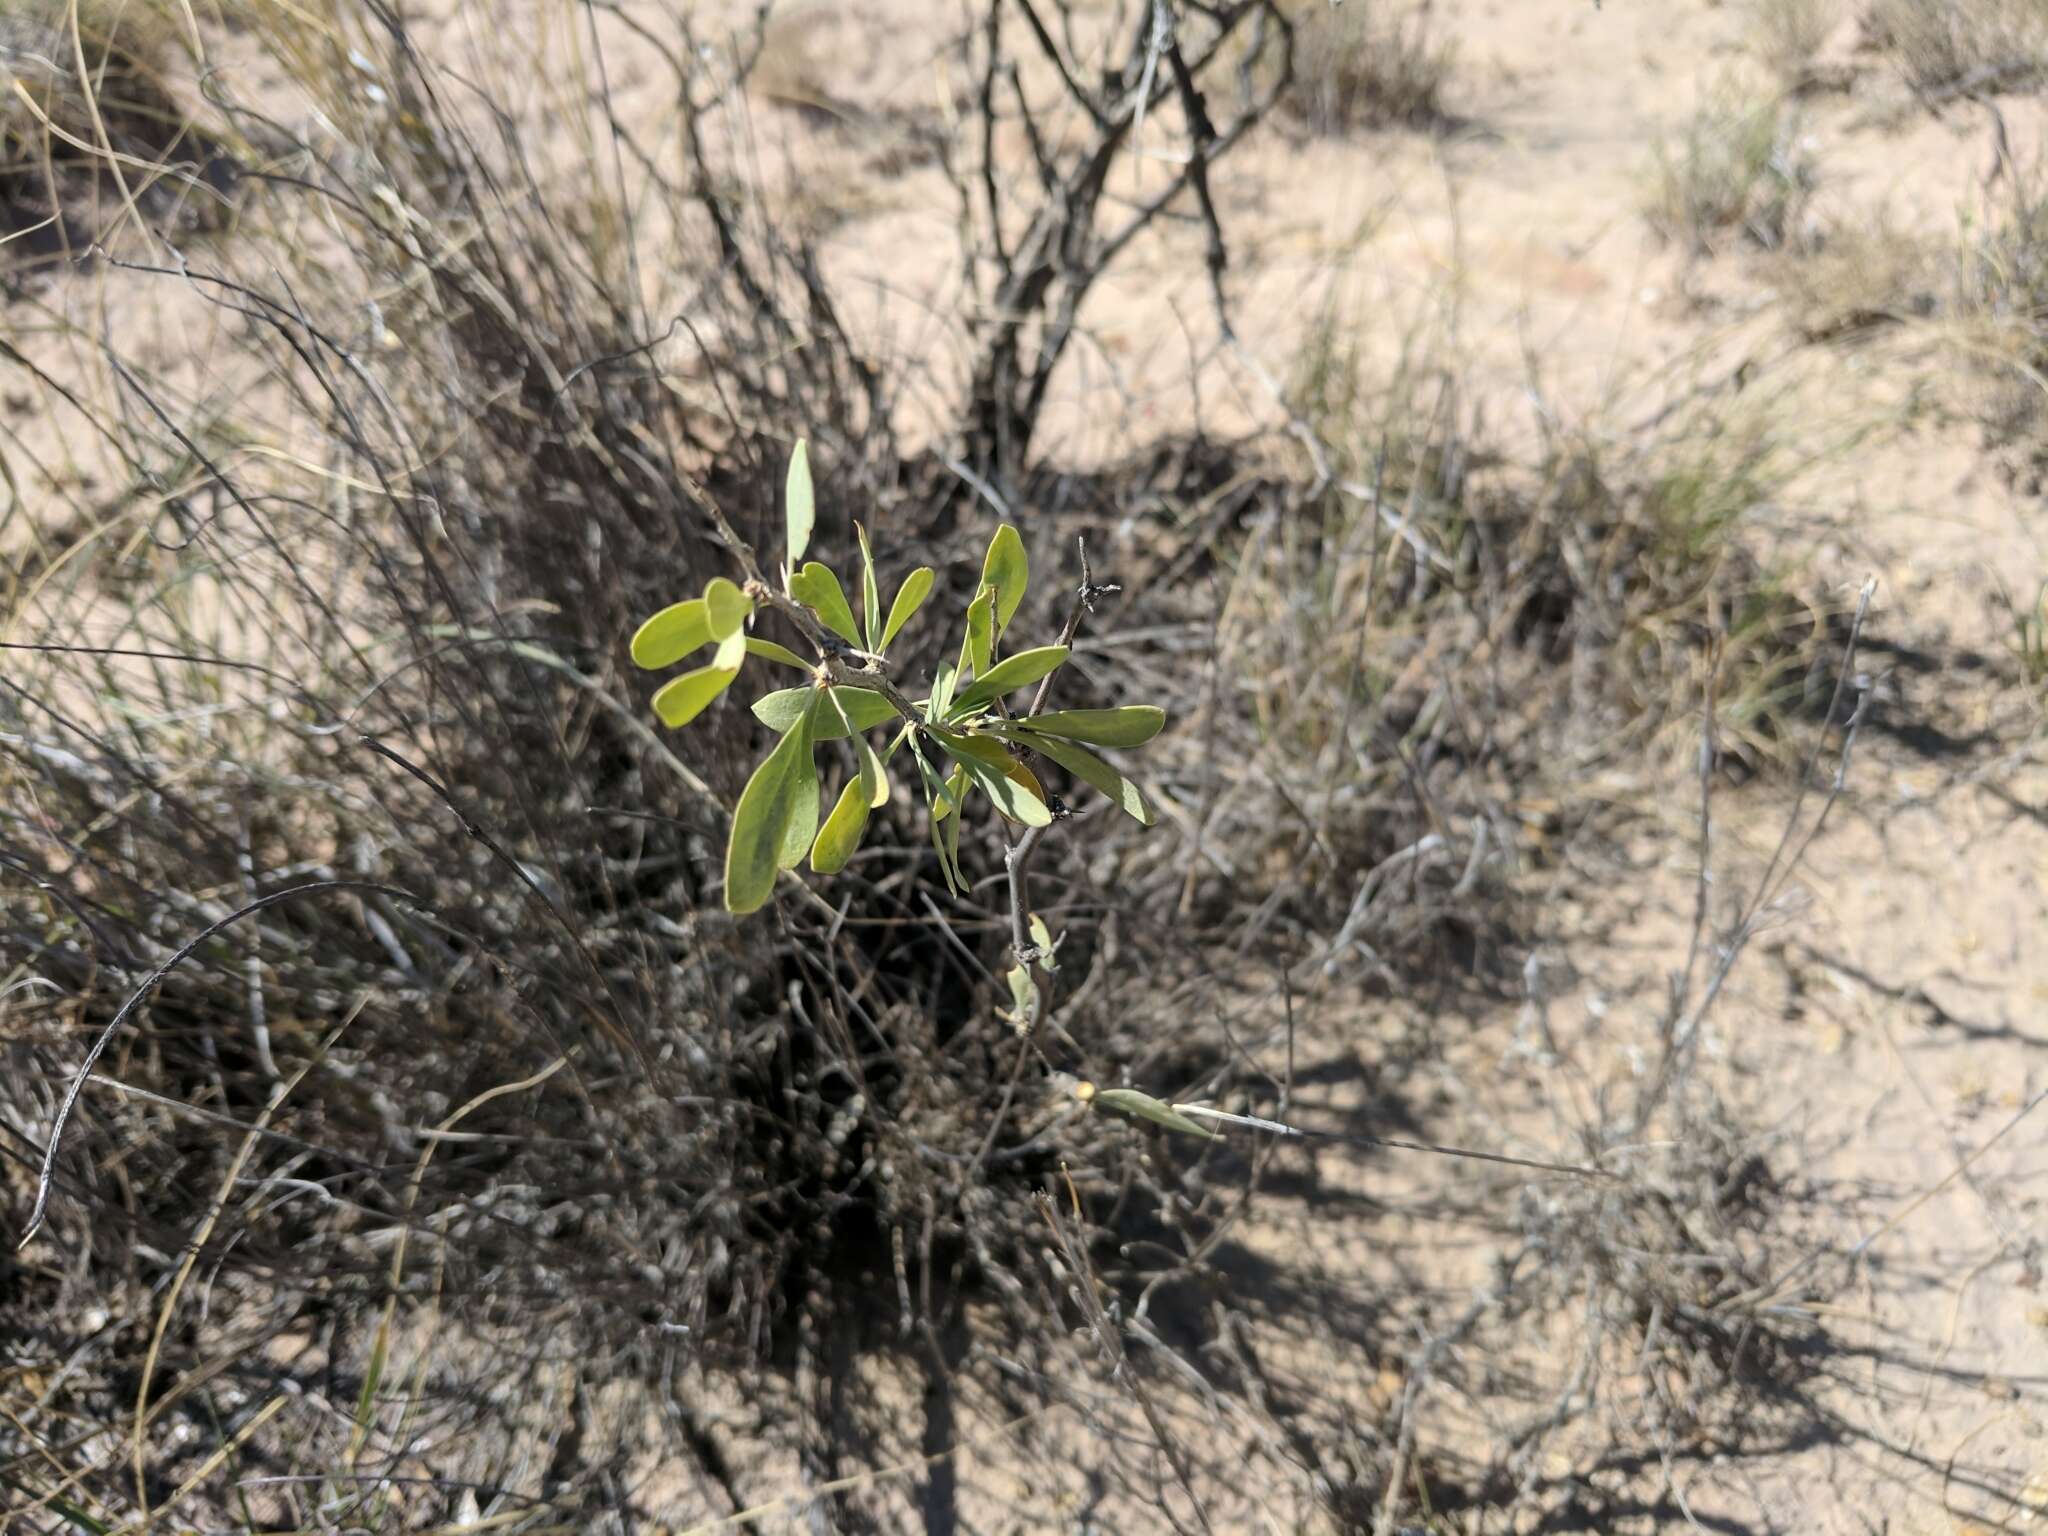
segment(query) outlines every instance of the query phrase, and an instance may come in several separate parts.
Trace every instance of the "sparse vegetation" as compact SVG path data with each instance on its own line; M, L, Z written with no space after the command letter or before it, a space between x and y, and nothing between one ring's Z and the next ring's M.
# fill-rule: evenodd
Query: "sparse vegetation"
M1815 59L1846 13L1842 0L1748 0L1746 16L1751 51L1787 91L1795 91L1813 83Z
M1974 0L1961 4L1945 0L1873 0L1864 17L1865 36L1891 59L1909 86L1918 94L1943 99L1968 93L2010 90L2037 83L2048 60L2048 8L2038 0Z
M1433 129L1448 120L1444 94L1456 67L1456 44L1437 23L1430 0L1406 6L1398 0L1349 0L1341 6L1318 2L1305 7L1296 21L1296 81L1285 100L1289 111L1315 133L1327 135L1394 127Z
M91 7L0 187L71 249L8 297L0 471L0 1530L639 1532L797 1523L830 1532L1652 1530L1691 1521L1705 1474L1852 1432L1828 1379L1864 1310L1833 1301L1917 1197L1883 1184L1875 1217L1816 1174L1748 1082L1804 999L1732 992L1799 911L1801 860L1839 803L1899 646L1873 663L1872 600L1783 515L1812 438L1743 356L1616 376L1597 409L1545 383L1543 280L1568 296L1568 328L1624 323L1565 238L1418 241L1448 318L1389 362L1390 315L1345 287L1291 345L1256 330L1299 256L1259 267L1257 156L1229 159L1282 104L1318 133L1443 124L1455 39L1428 5L1126 9L980 3L919 69L938 105L840 101L839 58L764 8L727 33L675 6L539 6L505 27L307 0L128 36L144 13ZM1802 261L1726 263L1749 282L1812 283L1816 337L1910 310L1924 246L1804 228L1813 175L1793 109L1727 88L1661 154L1650 220L1688 254L1753 244ZM807 184L812 162L887 115L948 199L931 243L857 287L837 220L870 190ZM1972 232L1950 298L2013 349L2038 345L2031 202ZM1116 320L1184 268L1192 424L1169 425ZM1523 375L1469 362L1456 329L1488 262L1529 276ZM1079 462L1045 420L1081 372L1086 409L1126 413L1129 453ZM1756 23L1789 87L1826 31L1823 0L1783 0ZM2004 604L2027 686L2046 675L2040 611ZM914 327L854 314L911 291Z
M1677 135L1658 143L1644 215L1658 234L1700 256L1739 240L1767 250L1778 250L1800 236L1800 222L1815 184L1815 167L1803 144L1800 117L1775 97L1758 96L1725 79L1710 89Z
M1890 218L1881 215L1858 223L1839 223L1822 231L1807 248L1788 251L1777 265L1775 275L1795 326L1808 341L1829 342L1865 335L1877 329L1931 316L1937 306L1940 262L1930 243L1900 229Z
M217 145L195 131L173 71L184 51L173 15L152 3L85 3L77 7L75 28L64 6L5 0L0 7L0 237L17 267L24 255L45 261L74 255L131 216L167 229L217 223L224 202L225 170Z

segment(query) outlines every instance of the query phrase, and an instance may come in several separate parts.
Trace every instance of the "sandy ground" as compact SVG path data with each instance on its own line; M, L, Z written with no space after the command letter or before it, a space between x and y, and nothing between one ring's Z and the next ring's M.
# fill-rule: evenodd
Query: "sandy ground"
M1534 433L1537 417L1615 433L1747 358L1780 438L1813 461L1761 537L1840 592L1878 578L1866 669L1889 719L1941 732L1866 731L1844 793L1716 1012L1704 1046L1716 1079L1765 1135L1767 1161L1816 1195L1798 1235L1809 1244L1871 1244L1827 1322L1855 1359L1822 1389L1837 1432L1768 1453L1686 1465L1674 1478L1697 1529L1949 1535L2021 1529L2048 1505L2048 1315L2039 1269L2048 1115L2008 1124L2048 1083L2048 948L2038 944L2048 863L2048 772L2039 760L2040 695L2020 683L1997 594L2033 604L2048 575L2035 498L2009 483L1968 413L1971 385L1938 335L1909 323L1860 342L1802 343L1784 256L1739 249L1697 260L1658 241L1639 214L1653 144L1727 71L1745 69L1743 8L1626 0L1440 4L1436 23L1461 41L1446 131L1320 139L1274 131L1218 171L1239 333L1267 370L1284 377L1316 329L1341 315L1386 365L1419 344L1473 380L1473 401L1511 442ZM759 81L751 128L762 159L806 167L843 311L873 350L929 360L929 394L905 402L905 428L936 418L959 377L953 195L935 168L904 152L898 114L944 125L955 65L936 42L953 13L917 0L792 8L775 73ZM1083 465L1198 421L1219 433L1273 420L1254 374L1225 356L1191 395L1189 362L1215 347L1194 229L1147 236L1084 313L1089 338L1060 381L1040 449ZM1604 887L1560 876L1542 946L1576 976L1550 1004L1552 1019L1623 1080L1644 1047L1658 988L1682 955L1698 857L1691 782L1646 768L1636 871ZM1994 197L1989 116L1970 104L1919 114L1881 62L1863 59L1856 89L1801 102L1818 178L1816 229L1879 220L1938 249ZM1383 1158L1322 1167L1322 1194L1266 1198L1246 1225L1246 1246L1361 1285L1385 1245L1477 1241L1393 1218L1331 1214L1331 1188L1395 1207L1445 1176L1440 1165ZM39 281L33 301L104 330L185 398L235 390L234 331L209 307L105 276ZM4 404L9 460L75 492L71 517L88 518L105 469L38 389L10 380ZM1523 1073L1532 1105L1553 1086L1512 1050L1519 1008L1476 1019L1445 1061L1444 1139L1498 1130L1459 1109L1460 1082ZM1782 785L1726 795L1716 820L1716 900L1755 880L1791 810ZM1275 1369L1305 1384L1334 1370L1367 1402L1402 1389L1396 1361L1335 1358L1276 1325L1267 1343ZM997 1436L973 1453L1017 1499L1014 1529L1082 1529L1058 1474L1018 1477ZM1308 1027L1305 1066L1358 1061L1399 1009L1360 1002ZM8 312L10 339L64 378L93 366L19 304ZM2016 153L2033 154L2044 115L2035 101L2001 102ZM1250 1501L1280 1530L1297 1516L1279 1496ZM1848 22L1825 57L1855 64ZM1284 1489L1283 1456L1267 1448L1261 1470ZM636 88L630 52L618 59L621 95ZM11 553L26 547L19 521L0 528Z

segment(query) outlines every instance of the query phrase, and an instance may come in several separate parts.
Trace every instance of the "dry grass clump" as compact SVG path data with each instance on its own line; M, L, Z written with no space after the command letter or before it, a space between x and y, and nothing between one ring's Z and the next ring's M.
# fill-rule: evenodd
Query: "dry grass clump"
M1846 12L1841 0L1750 0L1745 9L1747 44L1757 59L1789 92L1803 89L1816 81L1815 60Z
M1863 336L1878 329L1930 316L1937 307L1940 276L1938 253L1924 240L1879 217L1865 221L1837 223L1823 231L1808 248L1785 254L1772 273L1800 335L1810 342L1834 342Z
M1775 96L1759 97L1726 80L1711 88L1675 136L1659 139L1643 214L1657 234L1699 256L1712 253L1735 241L1772 251L1795 240L1815 183L1815 168L1801 141L1800 116Z
M172 11L152 3L85 3L71 10L47 0L0 0L0 235L10 267L67 257L117 233L132 215L149 228L172 230L217 223L233 170L217 138L195 132L188 100L195 93L177 78L187 48Z
M1430 0L1403 9L1380 0L1347 0L1346 5L1313 4L1296 20L1295 79L1283 105L1314 133L1332 136L1357 131L1397 127L1433 128L1449 120L1443 94L1456 66L1456 44L1437 28Z
M1412 369L1387 387L1372 386L1334 319L1297 374L1298 408L1331 450L1332 484L1293 514L1252 520L1226 560L1233 594L1221 638L1229 687L1207 717L1231 720L1236 790L1211 792L1203 825L1234 853L1231 871L1190 875L1190 895L1267 893L1253 933L1317 934L1318 962L1402 988L1413 974L1496 976L1512 952L1501 894L1520 865L1562 832L1574 798L1564 784L1601 762L1649 751L1669 762L1696 751L1699 714L1713 688L1722 760L1754 770L1801 750L1828 673L1836 622L1748 552L1744 524L1772 507L1790 467L1758 413L1709 403L1642 438L1608 439L1590 430L1550 443L1538 463L1510 462L1471 432L1451 376ZM1281 810L1252 789L1262 782L1280 796Z
M2039 488L2048 453L2043 447L2045 411L2039 370L2048 359L2048 201L2040 194L2038 165L2006 158L1980 209L1964 218L1947 264L1947 279L1935 316L1964 366L1958 373L1965 408L1973 412L2008 473L2030 490Z
M2048 60L2048 7L2039 0L1971 0L1971 4L1944 0L1873 0L1862 20L1866 43L1885 51L1915 93L1942 100L1963 93L2012 90L2037 83Z

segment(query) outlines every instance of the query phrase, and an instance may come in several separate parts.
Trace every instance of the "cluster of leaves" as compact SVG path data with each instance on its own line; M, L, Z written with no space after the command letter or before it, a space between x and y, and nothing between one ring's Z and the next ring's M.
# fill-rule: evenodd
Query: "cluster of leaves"
M1043 758L1097 788L1144 826L1156 819L1138 787L1091 749L1139 747L1164 727L1164 709L1147 705L1010 714L1006 696L1047 679L1070 657L1069 645L1055 644L1002 654L1003 642L1028 586L1028 560L1017 529L1003 523L990 541L976 595L966 608L957 655L941 657L922 698L911 699L889 683L887 652L934 588L934 570L921 566L906 576L884 616L868 536L856 522L861 564L861 613L858 622L838 575L818 561L803 562L815 523L815 501L805 444L799 441L790 463L786 493L787 552L780 595L754 580L745 589L723 577L709 581L702 596L674 604L646 620L632 641L632 657L641 668L666 668L707 645L716 646L711 661L666 683L652 702L663 723L677 728L697 718L733 682L750 654L809 674L804 684L766 693L752 709L781 739L751 775L735 809L725 865L725 904L738 915L764 906L779 874L809 857L812 870L828 875L843 869L861 842L871 811L890 799L889 764L907 747L929 812L931 836L949 889L965 889L957 856L963 808L979 790L1010 823L1041 828L1065 812L1028 764ZM779 608L799 623L820 655L814 664L782 645L747 632L761 607ZM817 748L839 739L852 743L857 765L824 817ZM868 734L886 726L894 732L879 750Z

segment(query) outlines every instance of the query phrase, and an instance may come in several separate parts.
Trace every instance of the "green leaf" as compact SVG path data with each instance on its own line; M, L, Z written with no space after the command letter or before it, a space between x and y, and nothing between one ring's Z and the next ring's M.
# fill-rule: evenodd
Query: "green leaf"
M710 641L711 633L706 602L700 597L673 604L652 616L641 625L631 641L631 656L636 665L646 669L667 667Z
M666 683L653 697L652 707L663 724L671 728L679 728L691 722L728 687L738 674L738 668L712 664L684 674Z
M972 784L986 792L1002 814L1027 826L1048 826L1053 818L1042 797L1018 777L1029 778L1028 771L997 743L984 738L940 730L934 732Z
M739 631L752 611L753 603L737 585L724 577L711 579L706 587L704 597L711 639L722 640Z
M870 808L878 808L887 803L890 790L885 764L864 733L853 732L853 738L861 769L861 781L865 788Z
M811 704L751 776L736 805L727 852L725 874L725 904L730 911L741 916L760 909L772 893L785 839L805 795L806 768L814 816L816 800L816 772L812 752L812 725L815 718L817 694L813 691Z
M820 691L810 685L771 692L756 700L751 710L763 724L778 732L788 730L809 706L811 696ZM897 718L894 708L883 696L871 690L848 686L835 686L830 690L836 695L855 731L865 731ZM835 714L821 714L815 725L815 739L820 741L841 739L846 734L845 725Z
M959 865L958 851L967 793L967 781L962 771L957 768L946 780L946 788L952 804L952 814L947 819L945 830L945 856L950 868L950 878L959 892L964 895L969 888Z
M878 588L872 555L867 536L861 524L856 521L855 526L862 558L863 572L863 631L868 649L873 653L881 650L879 630L882 621Z
M983 582L996 588L998 593L994 614L994 628L998 636L1006 630L1024 596L1028 582L1028 562L1021 538L1014 526L1005 523L998 528L990 543L984 562Z
M967 609L962 669L970 662L977 678L986 675L992 668L995 634L993 618L996 593L994 588L985 586Z
M1004 1011L1004 1016L1021 1028L1028 1028L1036 1009L1039 991L1027 966L1018 965L1005 974L1012 993L1013 1010Z
M955 862L949 859L946 835L946 821L951 818L956 829L959 819L952 816L958 805L929 763L913 735L908 740L918 768L921 782L930 813L928 820L930 836L949 894L964 888L954 880Z
M1136 785L1103 760L1078 745L1055 737L1018 730L1004 733L1006 738L1038 752L1103 793L1143 826L1154 826L1157 819Z
M863 790L864 776L856 776L844 786L811 851L810 864L813 871L822 874L835 874L843 869L858 846L867 824L870 807Z
M1052 645L1014 654L998 663L954 699L950 712L956 715L990 702L1004 694L1041 680L1062 665L1069 655L1069 648L1063 645Z
M926 721L936 721L945 717L950 705L959 671L953 662L942 661L936 672L931 693L927 702Z
M1050 973L1058 970L1055 960L1055 942L1043 917L1033 913L1029 920L1029 930L1033 945L1039 952L1036 962Z
M885 652L903 627L920 608L932 589L936 575L931 567L919 567L910 573L899 588L891 606L879 649Z
M776 642L749 636L744 643L746 652L807 672L811 670L810 665L794 652Z
M876 752L865 734L854 728L836 689L829 692L836 717L853 739L859 766L859 784L867 806L876 809L886 803L889 795L889 785L883 760Z
M1038 733L1111 747L1134 747L1149 741L1160 732L1165 722L1165 711L1158 706L1134 705L1117 708L1057 711L1018 720L1017 724Z
M1166 1127L1207 1140L1222 1140L1219 1135L1177 1111L1169 1104L1134 1089L1099 1089L1092 1096L1093 1103L1126 1115L1146 1119Z
M860 643L850 607L838 578L829 568L817 562L808 562L790 581L791 596L814 612L823 623L849 645L858 648Z
M825 716L822 706L812 713L800 728L805 732L806 750L794 768L795 792L789 822L784 831L778 854L778 866L782 869L794 869L804 858L819 830L821 801L821 786L812 745L815 740L815 727Z
M799 438L792 453L787 474L785 499L788 567L794 570L808 548L815 522L815 505L814 490L809 468L806 440Z

